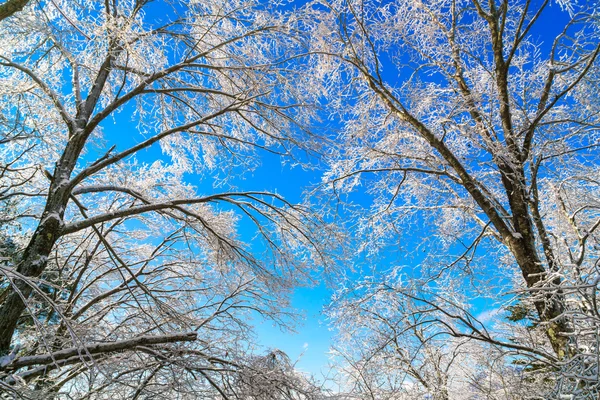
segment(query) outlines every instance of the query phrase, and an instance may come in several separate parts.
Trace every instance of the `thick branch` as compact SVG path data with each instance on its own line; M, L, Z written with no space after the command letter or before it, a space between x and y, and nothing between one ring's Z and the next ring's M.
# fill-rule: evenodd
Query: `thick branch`
M131 207L127 209L119 210L94 216L84 220L65 225L59 234L64 235L70 234L97 224L119 218L137 215L148 212L159 211L167 209L172 209L182 205L199 204L222 200L225 201L233 197L250 197L254 195L267 195L277 197L277 196L269 193L259 192L233 192L229 193L217 194L204 197L183 199L168 201L164 202Z
M43 364L49 364L74 357L79 356L94 355L106 353L123 351L133 349L138 346L143 346L163 344L169 343L193 341L197 339L197 332L186 332L174 334L157 336L142 336L130 339L106 343L95 343L79 347L75 347L69 348L48 354L22 357L17 358L5 368L7 369L16 370L24 367Z
M0 21L5 19L20 11L28 4L29 0L9 0L4 3L0 5Z

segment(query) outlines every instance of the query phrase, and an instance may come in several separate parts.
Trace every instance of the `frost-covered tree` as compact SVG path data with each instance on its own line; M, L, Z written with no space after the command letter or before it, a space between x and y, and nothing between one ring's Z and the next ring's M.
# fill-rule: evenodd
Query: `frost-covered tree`
M298 46L288 27L293 21L267 5L252 1L121 1L54 0L38 2L0 22L0 153L2 157L0 184L2 255L0 286L0 379L3 390L38 398L202 398L225 397L264 398L253 392L293 393L296 397L310 395L310 383L288 366L264 369L256 355L250 317L265 318L285 326L293 315L287 308L287 295L294 286L309 282L317 265L325 261L322 244L328 238L326 229L308 209L291 203L275 193L237 188L239 171L255 168L266 151L303 161L316 143L305 127L311 120L310 93L299 89L286 61ZM259 381L260 388L248 387Z
M597 3L588 1L402 0L392 2L336 0L315 2L307 7L307 21L319 35L310 48L321 61L318 72L328 84L324 94L336 109L331 112L342 120L337 149L332 152L325 186L339 198L364 185L373 207L358 220L360 247L368 256L385 247L385 262L418 266L413 270L396 268L385 276L404 276L396 293L408 302L413 294L409 280L417 277L424 292L417 313L434 312L427 307L449 307L437 310L436 321L444 321L444 312L464 318L459 306L475 316L485 307L500 308L512 320L528 321L532 329L543 332L546 339L530 348L532 354L541 354L565 374L569 394L598 384L598 328L597 295L600 229L599 122L598 86L600 41ZM477 334L461 321L459 331L453 332L454 326L444 328L446 335ZM504 337L490 329L489 336L500 344L525 338ZM398 262L394 252L407 256ZM449 301L437 303L438 294Z
M457 399L504 399L543 398L548 391L548 379L552 380L556 358L535 347L543 343L544 335L524 326L516 326L498 321L491 325L484 315L478 318L467 311L469 304L454 287L439 286L434 290L421 280L403 275L382 275L366 277L344 291L339 291L329 315L339 331L340 339L335 350L336 368L346 391L367 398L411 399L422 398L442 400ZM535 374L530 373L535 368Z

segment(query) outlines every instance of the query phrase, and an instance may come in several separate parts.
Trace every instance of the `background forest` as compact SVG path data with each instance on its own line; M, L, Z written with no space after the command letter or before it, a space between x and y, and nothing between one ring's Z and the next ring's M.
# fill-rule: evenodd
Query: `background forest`
M600 394L600 159L600 7L593 0L324 0L270 3L259 0L0 0L0 397L10 399L242 399L246 400L403 399L453 400L482 399L597 399ZM284 350L286 345L261 336L258 324L266 321L289 334L302 319L303 304L291 300L300 288L317 286L330 296L324 311L332 336L327 377L303 372Z

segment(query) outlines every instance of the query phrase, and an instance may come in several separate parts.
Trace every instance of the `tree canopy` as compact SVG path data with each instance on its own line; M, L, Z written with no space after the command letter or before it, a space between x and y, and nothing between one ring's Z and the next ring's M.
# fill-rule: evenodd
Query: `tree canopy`
M65 1L33 5L2 22L0 61L2 110L2 226L5 238L18 249L2 263L0 330L2 385L9 392L51 397L171 398L177 396L249 396L270 381L270 391L310 391L279 356L266 371L256 352L249 317L265 318L284 325L289 323L288 293L295 287L310 282L317 267L326 264L326 230L319 217L303 206L291 203L276 193L235 187L235 173L254 166L264 151L291 158L314 151L313 138L303 125L311 118L310 97L290 83L295 77L286 68L288 53L297 45L288 31L288 18L258 2L180 3ZM164 156L146 162L144 150L159 146ZM254 235L252 246L242 239ZM193 185L185 175L198 179Z
M374 1L337 0L276 4L255 0L168 1L8 0L0 5L0 390L16 398L99 399L221 398L230 399L488 399L597 398L600 393L598 285L600 278L600 102L600 10L594 2L539 0L416 0ZM284 328L292 328L298 311L289 302L294 289L326 280L334 295L325 312L337 336L332 351L333 382L326 389L302 371L281 350L259 351L252 319L265 319ZM316 186L305 187L305 200L293 202L278 191L246 177L270 156L308 171Z

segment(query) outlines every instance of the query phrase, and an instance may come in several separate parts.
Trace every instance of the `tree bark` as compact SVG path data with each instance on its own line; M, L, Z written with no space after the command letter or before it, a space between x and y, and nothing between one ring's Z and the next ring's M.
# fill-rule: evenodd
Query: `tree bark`
M0 5L0 21L5 19L20 11L28 4L29 0L8 0Z
M69 184L70 177L85 143L86 136L81 133L69 141L57 166L50 185L45 208L40 221L25 250L17 267L17 272L24 276L34 278L39 277L46 268L48 258L56 242L61 235L64 214L72 189ZM31 281L26 282L20 279L15 279L13 289L0 308L0 355L7 354L19 319L26 308L25 300L29 298L34 290L35 282Z
M24 367L28 367L36 365L50 364L73 358L86 357L105 353L118 352L131 349L137 346L145 346L177 342L192 341L196 340L197 332L186 332L182 333L154 336L149 335L137 337L130 339L106 343L102 342L89 344L78 347L72 347L48 354L19 357L5 367L8 370L17 370Z

